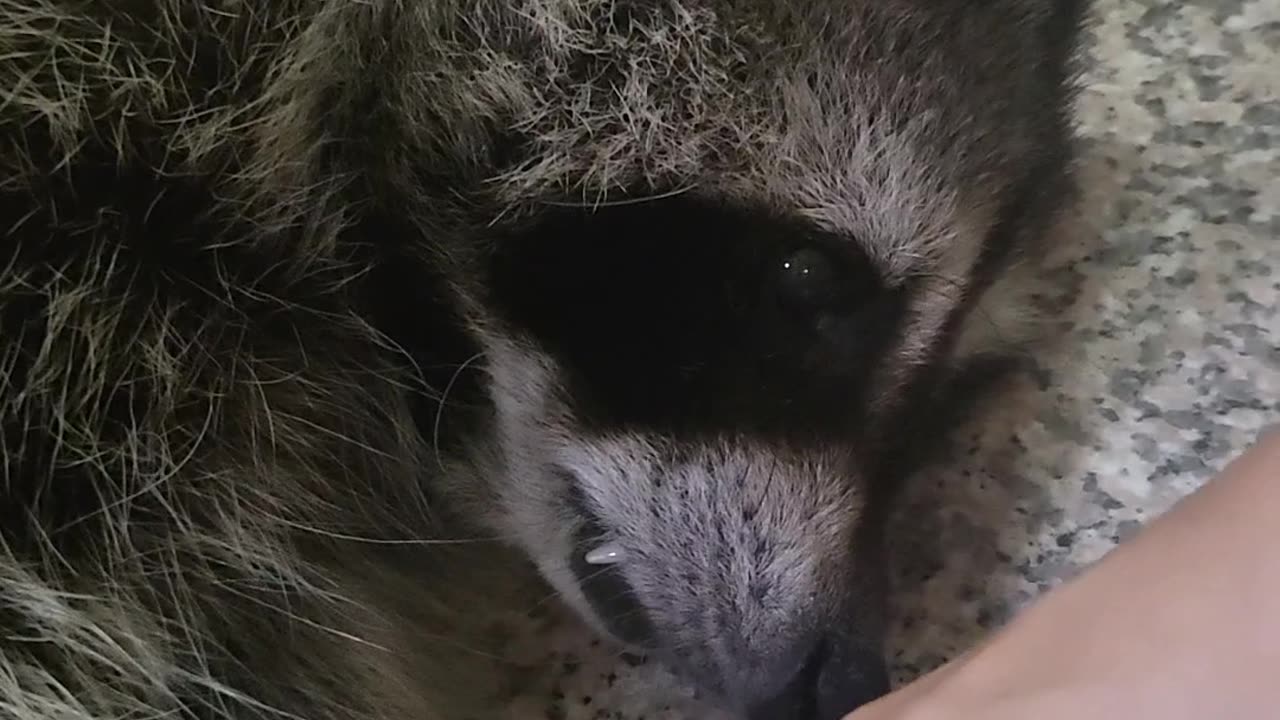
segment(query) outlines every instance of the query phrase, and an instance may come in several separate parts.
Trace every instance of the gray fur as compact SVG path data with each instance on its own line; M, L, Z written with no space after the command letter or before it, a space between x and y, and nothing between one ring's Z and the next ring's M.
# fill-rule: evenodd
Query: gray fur
M671 645L671 663L728 696L774 672L734 658L790 659L773 641L788 624L827 622L840 591L823 586L852 573L865 478L837 485L826 465L861 459L857 442L801 456L733 439L673 447L671 439L637 434L598 438L580 424L554 358L495 319L479 267L496 226L518 226L550 203L608 203L619 193L666 187L778 209L856 239L893 283L922 277L931 289L913 309L875 386L873 404L886 419L903 401L902 387L946 356L944 325L983 288L973 269L994 221L1048 150L1067 141L1058 97L1044 95L1038 29L1051 13L1051 0L1001 0L960 11L964 3L906 0L843 3L584 0L140 0L134 1L0 0L0 205L5 234L0 290L0 715L53 720L103 720L174 713L196 718L459 718L480 700L452 693L481 671L477 599L511 595L496 584L527 583L525 561L602 630L565 567L577 521L545 468L554 463L576 470L583 493L637 559L624 572ZM413 420L413 393L441 398L364 303L371 274L389 259L411 258L445 277L446 303L479 349L492 415L449 451ZM1052 166L1043 191L1015 221L1016 250L1032 257L1070 194L1070 170ZM395 237L360 237L366 217L392 212L399 220ZM898 432L886 423L861 441L872 446ZM513 552L452 540L497 537ZM958 347L977 355L988 348L968 332ZM640 479L667 478L658 492Z

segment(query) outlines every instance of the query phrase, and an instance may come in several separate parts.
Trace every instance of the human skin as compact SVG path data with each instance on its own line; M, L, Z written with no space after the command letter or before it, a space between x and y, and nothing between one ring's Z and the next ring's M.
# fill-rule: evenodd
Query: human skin
M1198 720L1275 718L1280 707L1280 432L1271 432L1204 485L1081 575L1050 592L972 651L901 689L847 716L845 720L1108 720Z

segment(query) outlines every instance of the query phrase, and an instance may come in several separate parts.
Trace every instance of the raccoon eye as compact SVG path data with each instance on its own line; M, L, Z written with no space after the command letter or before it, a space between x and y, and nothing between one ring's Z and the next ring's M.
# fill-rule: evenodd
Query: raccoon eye
M803 248L784 257L780 263L777 290L780 303L793 312L810 315L831 311L841 305L846 298L846 287L834 263L826 253L814 248Z

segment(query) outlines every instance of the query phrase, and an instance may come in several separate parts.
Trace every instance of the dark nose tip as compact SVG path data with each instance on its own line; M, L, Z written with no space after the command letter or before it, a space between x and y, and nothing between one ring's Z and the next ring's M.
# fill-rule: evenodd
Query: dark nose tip
M809 656L804 664L779 693L752 706L748 712L748 720L838 720L862 706L888 693L889 681L886 663L879 653L842 643L822 642Z

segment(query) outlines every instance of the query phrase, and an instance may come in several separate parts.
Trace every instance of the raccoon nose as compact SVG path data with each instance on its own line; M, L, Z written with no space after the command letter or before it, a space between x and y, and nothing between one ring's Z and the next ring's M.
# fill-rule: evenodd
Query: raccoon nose
M824 641L814 649L800 668L777 694L750 705L747 715L748 720L839 720L860 707L888 693L889 683L887 666L881 654L855 646Z

